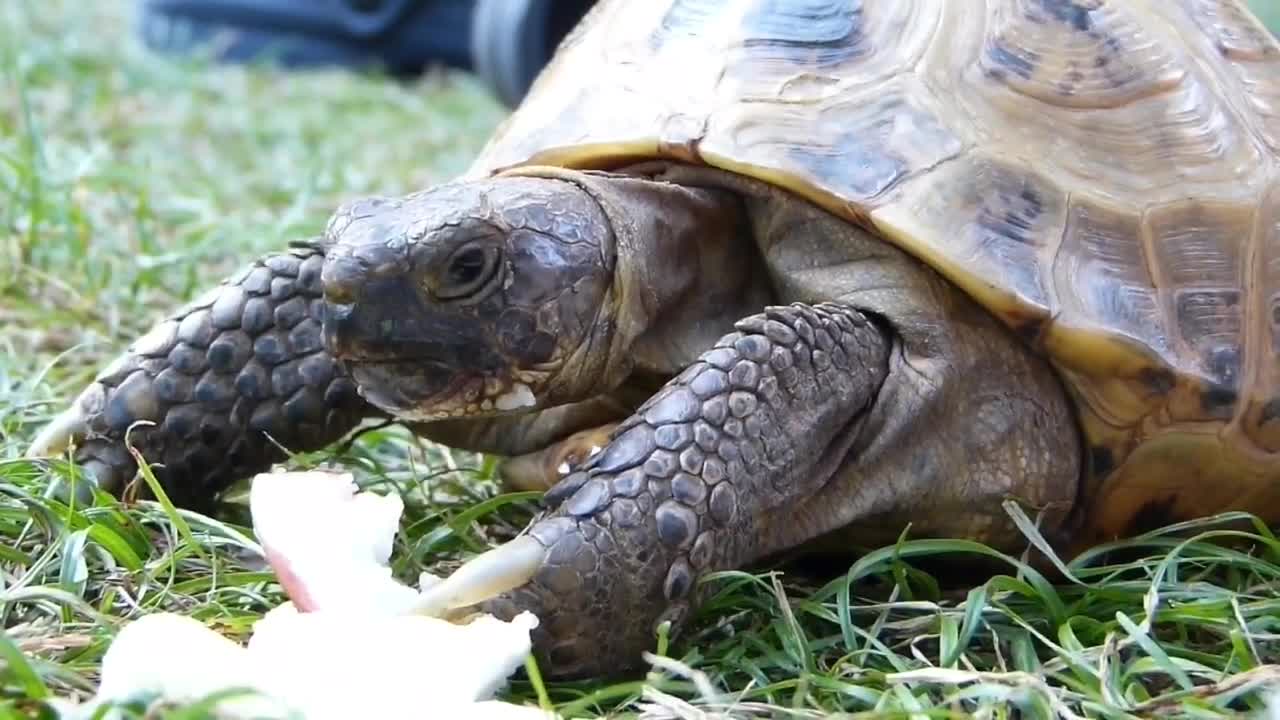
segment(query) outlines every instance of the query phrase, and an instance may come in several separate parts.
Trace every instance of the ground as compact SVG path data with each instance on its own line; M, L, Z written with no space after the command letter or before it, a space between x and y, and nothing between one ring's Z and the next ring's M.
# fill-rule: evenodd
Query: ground
M339 73L287 75L266 68L230 69L158 60L136 47L127 24L130 3L11 0L0 7L0 548L0 717L36 717L45 697L82 697L93 690L99 658L123 622L157 610L180 610L235 638L283 596L252 547L242 502L215 519L177 512L159 503L122 504L103 496L91 507L68 507L44 496L51 479L71 473L66 463L31 462L20 457L35 430L88 382L94 371L164 311L253 256L316 232L339 201L366 194L407 192L460 172L504 112L468 77L436 73L409 84ZM1239 545L1212 544L1218 526L1206 520L1176 537L1166 529L1072 562L1062 577L1045 577L1018 560L970 543L904 539L852 562L782 563L713 579L715 594L688 633L666 649L672 662L633 682L540 683L519 675L505 697L552 704L568 716L645 712L647 717L820 717L832 712L1004 717L1189 715L1226 718L1261 710L1280 671L1280 542L1262 525L1234 535ZM442 572L515 532L533 511L529 495L500 495L490 460L427 446L392 428L366 436L351 448L293 459L298 468L328 463L352 469L365 487L404 494L408 508L395 553L397 574L410 579L422 566ZM986 556L995 570L956 573L957 560Z

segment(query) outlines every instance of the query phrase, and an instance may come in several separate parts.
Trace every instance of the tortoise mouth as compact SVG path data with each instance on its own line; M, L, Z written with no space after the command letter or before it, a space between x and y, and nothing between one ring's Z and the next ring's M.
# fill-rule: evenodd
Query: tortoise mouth
M532 408L537 402L530 384L504 375L488 375L464 371L421 360L344 360L344 364L356 383L361 396L376 407L401 419L417 421L428 421L482 415L490 415Z

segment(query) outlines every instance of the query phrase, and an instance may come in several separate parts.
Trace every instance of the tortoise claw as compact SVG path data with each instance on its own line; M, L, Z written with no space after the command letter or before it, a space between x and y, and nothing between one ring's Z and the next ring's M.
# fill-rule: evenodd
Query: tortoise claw
M545 491L559 483L562 479L599 452L607 444L617 423L613 422L577 432L560 441L540 450L506 459L498 470L505 487L519 491Z
M31 443L26 452L26 457L50 457L62 454L73 444L77 444L86 437L88 431L87 418L77 405L64 411L44 426Z
M464 609L492 599L528 583L542 565L548 550L536 539L528 535L521 535L511 541L475 557L446 578L424 590L416 608L417 612L425 615L447 617L454 611Z

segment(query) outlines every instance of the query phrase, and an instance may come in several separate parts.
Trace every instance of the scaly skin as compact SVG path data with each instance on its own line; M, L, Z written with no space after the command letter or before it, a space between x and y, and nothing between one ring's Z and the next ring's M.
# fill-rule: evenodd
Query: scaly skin
M581 675L636 666L640 659L636 649L651 646L655 624L669 618L677 627L689 611L697 579L709 572L738 567L761 555L768 515L812 496L829 480L856 435L849 426L870 403L887 374L889 344L882 330L856 310L833 305L775 307L745 320L619 426L611 444L544 496L551 510L529 530L550 552L531 583L488 605L493 612L507 617L523 609L535 609L545 622L535 633L535 648L556 675Z
M173 500L184 507L205 507L226 484L266 469L286 455L276 443L292 451L314 450L335 441L375 412L357 395L356 386L323 348L321 330L324 308L319 280L324 258L321 248L310 245L263 257L156 326L100 374L74 403L86 421L87 436L79 443L75 458L107 491L120 492L137 468L122 439L131 426L142 421L128 433L131 443L142 453Z

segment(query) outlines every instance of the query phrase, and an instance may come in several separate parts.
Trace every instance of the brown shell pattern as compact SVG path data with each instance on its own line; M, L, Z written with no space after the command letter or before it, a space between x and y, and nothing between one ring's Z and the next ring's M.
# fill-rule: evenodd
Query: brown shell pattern
M1229 0L676 0L606 0L582 23L472 169L474 176L529 163L601 168L656 155L700 162L770 180L878 232L939 270L1053 359L1076 395L1091 448L1093 534L1116 535L1153 523L1230 507L1280 517L1280 165L1280 47L1241 3Z

